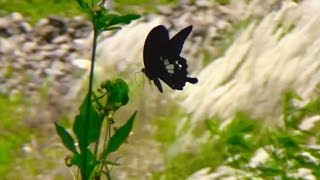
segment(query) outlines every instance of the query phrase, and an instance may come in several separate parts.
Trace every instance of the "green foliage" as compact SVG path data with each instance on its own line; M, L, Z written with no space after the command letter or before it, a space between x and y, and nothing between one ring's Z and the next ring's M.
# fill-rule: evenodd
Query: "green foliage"
M176 138L177 139L176 135L177 123L174 119L170 118L165 118L167 119L161 118L156 122L157 124L157 128L158 128L154 135L155 139L163 144L170 145L175 142Z
M104 31L109 31L116 30L121 28L121 25L126 25L130 23L132 21L140 18L140 15L132 14L121 15L113 14L109 12L104 8L98 5L94 7L90 7L86 1L84 0L77 0L78 3L82 10L88 14L91 19L94 25L94 29L97 34L97 35Z
M123 15L110 14L101 4L94 5L95 1L88 2L85 0L77 0L78 5L83 9L92 20L94 32L92 51L92 56L89 80L89 86L87 95L79 109L80 113L76 117L73 126L73 132L77 138L75 140L72 136L65 128L58 124L55 124L56 130L65 147L74 154L70 157L66 158L66 165L69 166L76 165L80 170L82 180L95 179L100 179L102 174L106 175L108 179L111 179L109 165L116 165L118 164L107 159L109 154L118 150L118 149L127 139L132 129L137 111L132 115L125 124L121 127L111 136L111 126L115 123L114 115L119 108L127 104L129 100L129 88L125 81L121 79L109 80L103 82L97 92L98 94L92 91L94 75L95 54L98 36L101 32L110 30L119 29L121 25L125 25L136 19L141 17L133 14ZM101 135L103 129L105 129L106 136L105 134L103 141L103 147L99 146ZM79 152L77 149L74 142L77 142L79 146ZM93 150L89 146L93 144L95 146ZM103 123L107 126L103 128Z
M77 137L79 145L81 151L85 151L87 149L87 145L91 145L90 144L95 142L99 139L100 133L101 128L103 120L102 118L94 108L91 101L90 102L88 95L84 100L80 108L80 113L77 117L76 115L75 121L73 127L73 131ZM87 113L89 113L89 124L86 124ZM83 143L85 142L89 143L87 144ZM85 138L85 134L87 135ZM87 133L84 132L87 131Z
M6 79L10 79L12 77L14 70L14 69L10 63L8 66L7 64L6 70L4 76Z
M207 50L203 50L202 55L203 53L203 65L206 66L211 63L213 58L214 58L212 54Z
M135 112L129 119L126 124L125 124L117 130L113 136L110 139L108 143L107 147L101 156L101 159L105 159L109 154L109 153L117 151L117 150L127 139L128 138L131 131L132 130L135 118L137 112Z
M87 2L83 0L76 0L81 9L86 12L89 13L91 12L91 9Z
M216 2L220 5L226 5L230 4L230 0L215 0L215 2Z
M140 16L135 14L122 15L110 14L108 13L104 10L100 10L96 12L96 31L100 33L100 32L113 30L120 29L120 25L123 25L128 24L132 21L140 18Z
M67 130L66 132L66 129L56 123L55 124L56 130L59 136L60 136L63 143L66 148L75 154L77 153L77 152L74 139L72 137L68 132Z
M301 107L296 105L296 101L301 101L300 96L291 90L284 95L282 108L283 112L283 119L285 126L266 127L263 120L253 119L249 116L243 113L239 113L228 123L221 123L222 121L216 118L206 120L204 128L196 130L197 137L201 137L198 132L206 133L209 132L210 136L207 142L197 147L197 151L188 151L172 156L165 156L165 167L163 171L154 174L154 179L184 179L198 170L208 167L213 171L220 166L229 166L244 173L239 173L234 175L241 179L303 179L293 175L301 168L305 168L309 169L314 177L319 177L320 169L318 163L320 156L320 150L310 144L310 140L317 141L314 143L319 143L320 129L320 122L316 123L312 128L307 130L301 129L299 125L304 119L320 114L320 97L313 100ZM268 156L267 160L262 160L261 163L252 164L251 160L255 157L257 152L263 150ZM171 147L170 143L167 148Z
M0 112L1 110L0 119L0 173L2 176L2 178L6 178L6 175L11 172L18 155L14 150L22 147L24 142L29 140L30 136L28 131L26 127L21 126L21 118L25 112L21 111L23 107L21 100L16 100L12 101L7 97L0 95ZM16 127L20 127L18 131Z
M39 19L49 17L47 16L54 15L64 16L70 17L81 14L81 11L88 13L91 11L89 7L90 3L88 1L74 0L49 0L51 1L43 0L34 0L18 1L4 0L0 0L0 5L1 9L0 12L0 16L3 16L13 12L19 12L26 16L31 18L31 23L36 23ZM135 6L138 6L140 10L144 8L144 11L153 11L157 4L158 5L170 3L177 3L177 0L160 0L156 1L152 0L117 0L115 6L115 10L121 13L133 12L136 9ZM81 6L77 6L78 3Z
M81 12L77 9L76 1L72 0L49 0L51 1L43 0L32 0L18 1L4 0L0 0L0 5L2 12L0 10L0 16L9 13L15 12L19 12L26 16L32 17L31 21L34 23L38 21L39 19L53 15L69 16L73 15L77 15Z
M162 4L167 3L174 3L178 1L176 0L120 0L119 3L120 5L124 4L131 5L141 5L147 3L164 3Z
M301 100L301 98L299 95L292 91L288 91L283 97L282 110L284 117L284 122L285 122L287 126L289 126L297 128L297 127L302 119L301 115L302 115L299 110L299 109L294 106L294 100Z
M118 3L115 4L115 9L120 12L131 12L135 10L137 10L140 12L158 12L157 7L162 5L166 5L170 4L176 6L174 5L178 5L179 1L180 0L119 0Z
M183 125L180 121L183 114L181 109L178 108L180 107L174 106L173 107L168 110L170 111L166 112L166 114L170 114L170 116L164 116L159 118L155 121L157 129L157 130L154 134L154 138L158 141L168 146L172 145L177 139L177 137L184 134L185 132L184 130L189 128L189 124L187 120ZM177 131L178 127L180 129L178 133Z
M107 81L101 84L101 89L106 89L109 98L106 100L106 104L105 106L108 110L113 111L115 111L122 106L126 105L128 103L129 99L128 92L129 94L129 88L127 84L121 79L117 79L113 81Z
M101 155L94 154L89 147L90 143L95 143L97 148L98 146L103 122L106 118L108 128L113 122L113 113L128 102L128 94L129 92L127 84L121 79L117 79L115 80L103 82L99 91L101 96L94 95L94 100L88 103L88 95L84 100L80 108L80 114L76 118L73 127L73 131L76 136L79 146L80 152L76 149L75 140L65 128L55 123L56 130L65 147L73 153L70 161L67 166L75 165L79 167L81 171L84 170L86 171L84 179L89 179L90 176L101 176L102 168L97 168L98 165L108 168L106 163L110 164L114 163L107 160L109 154L116 151L127 139L133 127L133 125L137 111L129 118L126 124L121 127L109 138L105 140L108 144ZM89 114L89 129L85 123L87 111ZM102 106L101 100L105 100L105 106ZM107 129L107 134L110 134L110 129ZM86 146L85 144L86 138L88 143ZM94 172L95 169L101 171ZM87 163L83 162L86 158ZM106 96L106 100L102 98ZM90 107L90 111L86 110ZM94 152L98 152L96 148ZM96 106L92 105L96 103ZM115 108L109 108L111 107L117 107Z
M289 33L293 30L294 30L295 26L292 22L287 22L286 20L280 19L277 23L274 30L273 29L273 33L275 33L279 31L279 36L278 40L281 40L285 35Z
M1 113L0 118L0 169L1 179L34 179L46 173L60 165L62 161L56 161L57 158L63 158L64 150L56 146L52 142L53 135L51 129L51 128L44 127L36 119L31 119L30 112L32 109L31 105L21 96L14 99L10 99L4 95L0 95L0 109Z

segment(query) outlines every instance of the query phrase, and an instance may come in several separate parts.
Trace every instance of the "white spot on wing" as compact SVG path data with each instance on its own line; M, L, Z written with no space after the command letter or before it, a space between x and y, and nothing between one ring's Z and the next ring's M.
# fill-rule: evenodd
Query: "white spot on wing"
M172 69L167 69L168 71L168 73L173 74L174 74L174 70Z
M174 64L169 64L167 65L166 66L166 70L167 70L169 74L174 74Z
M169 70L169 69L172 70L174 69L174 65L172 64L170 64L166 66L166 69Z
M180 70L182 67L181 63L180 65L178 60L177 59L175 62L176 66L177 64Z

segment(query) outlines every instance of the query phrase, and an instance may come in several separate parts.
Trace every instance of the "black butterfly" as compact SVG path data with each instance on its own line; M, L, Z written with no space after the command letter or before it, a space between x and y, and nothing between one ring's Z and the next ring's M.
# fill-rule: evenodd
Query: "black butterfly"
M147 37L145 42L143 55L145 68L141 69L149 79L152 80L161 93L163 92L161 83L159 79L160 79L173 89L176 90L182 90L186 83L187 82L194 84L198 82L198 78L192 78L187 76L188 72L187 70L188 66L186 61L187 60L180 56L181 51L185 40L192 31L192 26L188 26L175 35L173 38L169 39L169 33L166 27L162 25L160 25L153 28L149 33Z

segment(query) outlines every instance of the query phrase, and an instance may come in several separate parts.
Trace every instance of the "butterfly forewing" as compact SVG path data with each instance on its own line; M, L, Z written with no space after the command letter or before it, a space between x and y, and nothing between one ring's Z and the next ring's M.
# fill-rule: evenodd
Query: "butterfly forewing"
M151 30L147 37L145 42L143 55L145 67L146 75L147 75L152 81L156 73L154 70L157 69L161 62L160 60L160 56L166 52L169 42L169 36L168 31L163 25L159 25ZM153 77L149 77L150 75Z
M172 38L170 40L170 54L173 56L179 56L182 50L185 39L188 37L192 30L192 26L190 25L179 32Z

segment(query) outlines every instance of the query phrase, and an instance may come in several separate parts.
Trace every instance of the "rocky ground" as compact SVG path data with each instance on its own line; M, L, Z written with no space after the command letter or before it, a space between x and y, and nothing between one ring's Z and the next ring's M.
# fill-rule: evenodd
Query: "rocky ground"
M40 20L37 24L33 26L28 23L27 19L18 13L14 13L9 16L0 18L0 93L13 97L18 95L22 97L31 100L34 105L44 100L49 106L54 108L58 105L63 105L64 103L58 101L66 97L75 84L75 82L83 72L80 68L75 65L76 60L88 58L90 51L89 38L92 28L89 22L82 17L77 17L70 19L59 17L50 17Z

